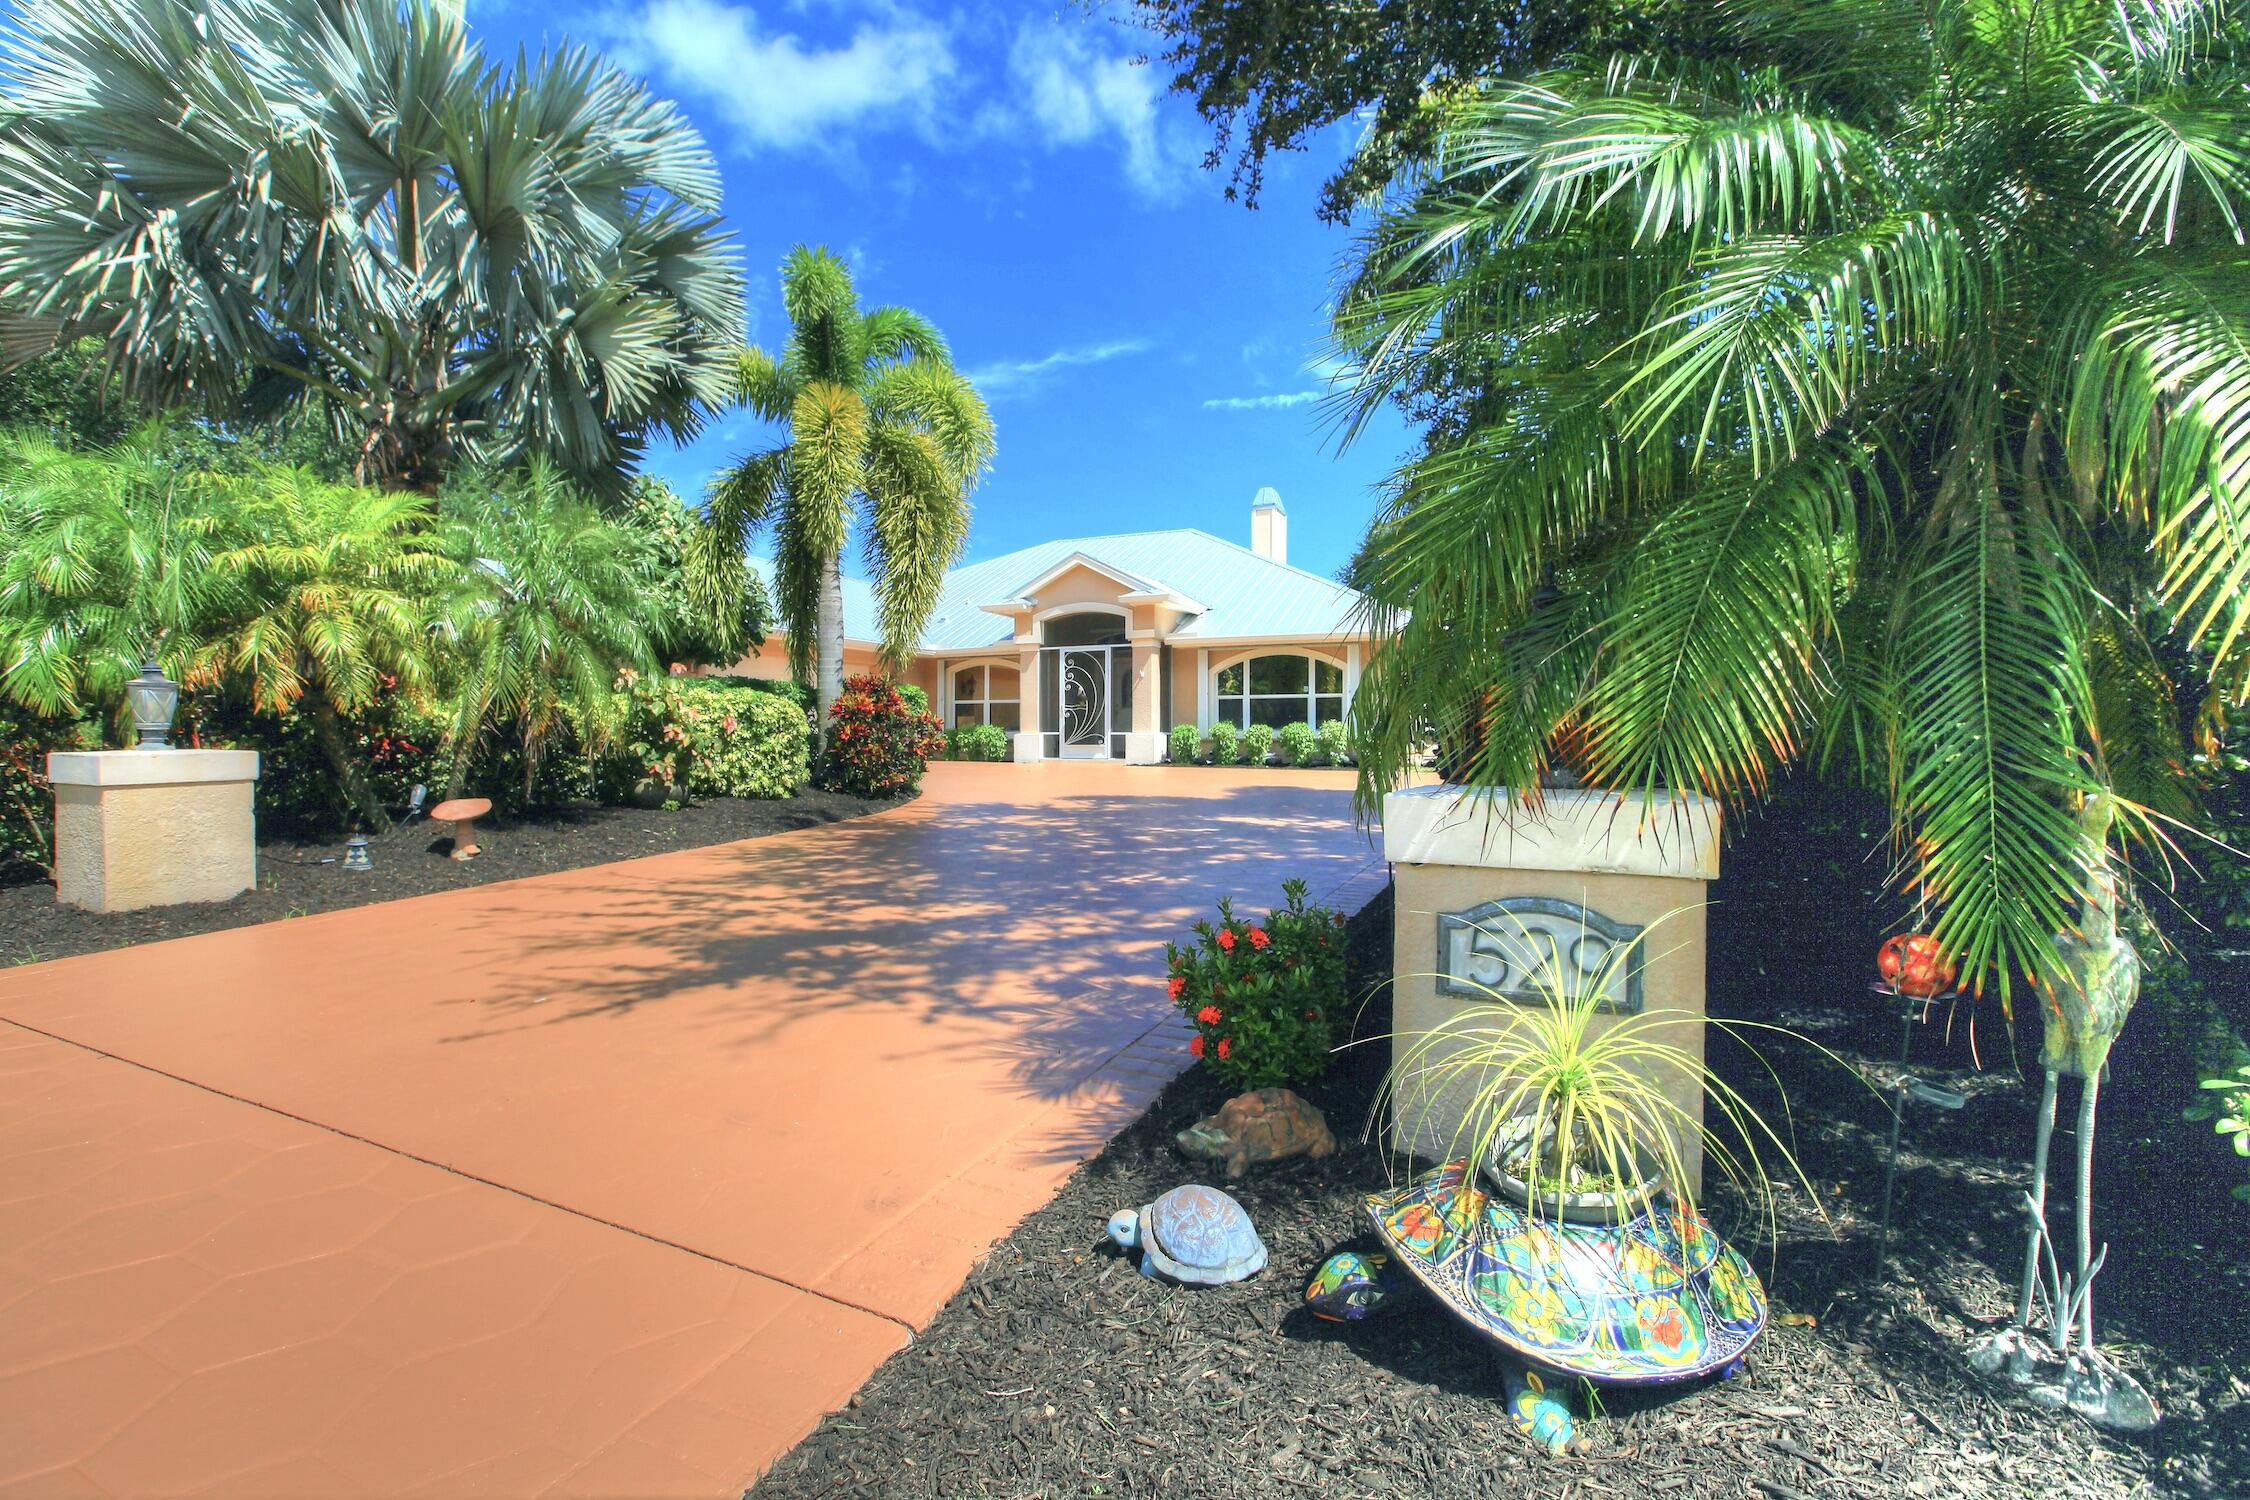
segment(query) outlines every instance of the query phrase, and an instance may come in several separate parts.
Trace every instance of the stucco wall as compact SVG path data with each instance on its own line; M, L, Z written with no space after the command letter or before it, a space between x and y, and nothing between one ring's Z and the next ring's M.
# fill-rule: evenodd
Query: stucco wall
M123 911L155 906L224 900L256 886L256 852L253 789L257 757L246 752L184 751L122 751L54 756L56 899L94 911ZM232 757L246 768L234 779L160 780L151 772L137 784L101 784L127 760L154 755L177 757L183 768L197 759ZM79 763L83 776L65 781L73 773L55 762ZM233 778L232 760L220 769Z

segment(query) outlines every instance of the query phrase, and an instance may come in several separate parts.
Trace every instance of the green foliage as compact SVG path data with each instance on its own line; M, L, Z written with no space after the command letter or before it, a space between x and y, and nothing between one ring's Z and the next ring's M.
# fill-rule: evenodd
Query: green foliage
M738 268L718 221L718 166L681 112L580 48L495 69L468 40L460 6L419 1L337 4L322 0L39 0L20 9L0 80L6 106L38 124L0 135L0 302L18 314L12 332L83 330L101 340L130 397L151 407L237 397L251 375L270 404L320 407L372 483L432 490L456 457L497 463L544 453L582 482L613 487L650 436L691 437L703 402L720 399L744 310Z
M1202 736L1197 726L1190 724L1178 724L1169 732L1168 757L1171 763L1178 765L1192 764L1196 759Z
M1274 749L1280 764L1287 766L1304 766L1314 764L1318 749L1318 741L1311 724L1299 721L1284 725L1274 734Z
M944 744L935 717L910 707L896 683L876 674L860 674L845 679L844 691L830 710L830 732L822 759L821 783L831 789L868 798L903 797L918 789L927 758Z
M595 757L594 792L604 801L671 805L709 797L780 798L794 795L810 777L810 726L792 700L744 680L714 677L628 677L612 708L617 728L608 748Z
M2233 25L2204 4L1894 7L1872 0L1739 0L1699 33L1661 28L1629 59L1590 58L1433 97L1429 139L1389 193L1335 317L1339 354L1358 370L1349 422L1440 380L1470 379L1469 417L1403 470L1352 567L1386 645L1362 680L1352 716L1364 808L1401 779L1434 738L1450 773L1482 789L1536 785L1558 757L1592 785L1621 790L1699 789L1737 804L1760 796L1777 766L1810 752L1891 794L1902 884L1939 900L1935 931L1973 984L2011 993L2053 967L2053 944L2106 860L2078 831L2078 806L2115 792L2131 837L2187 812L2179 722L2146 633L2168 620L2224 660L2250 616L2250 258L2239 229L2250 206L2250 110Z
M764 587L752 578L735 592L735 613L716 627L708 616L689 576L702 528L700 516L664 481L644 475L633 478L623 506L611 509L615 519L643 538L651 570L646 587L650 600L650 644L659 664L720 668L733 665L748 649L762 645L772 625L770 602Z
M1348 727L1342 719L1330 719L1321 723L1316 732L1318 753L1323 764L1342 766L1352 764Z
M1210 736L1211 750L1211 762L1216 765L1231 765L1237 760L1241 749L1241 730L1231 722L1222 721L1214 725Z
M1233 914L1231 898L1220 901L1218 923L1197 922L1192 945L1166 944L1169 997L1197 1026L1190 1050L1232 1087L1247 1089L1300 1085L1323 1075L1330 1063L1332 1019L1345 998L1345 921L1338 911L1306 904L1306 882L1284 881L1285 902L1261 926Z
M51 867L53 796L46 782L46 757L52 752L98 748L98 738L85 722L46 719L0 699L0 871L18 858L46 868Z
M2250 1158L2250 1055L2238 1059L2232 1068L2202 1078L2199 1085L2205 1096L2184 1111L2186 1120L2211 1122L2215 1133L2228 1139L2236 1156ZM2230 1191L2238 1199L2250 1204L2250 1183L2238 1183Z
M611 728L612 685L622 667L646 672L654 665L649 640L660 603L652 585L658 577L652 545L642 534L603 517L544 459L535 459L523 469L445 497L446 546L462 577L445 610L460 670L450 737L455 764L445 794L460 794L477 741L495 724L504 725L521 763L524 801L530 799L546 742L567 714L588 746L598 749Z
M1275 731L1272 725L1253 724L1243 731L1238 756L1240 763L1255 766L1265 765L1271 753L1275 739Z
M962 753L954 758L974 761L999 762L1007 760L1010 746L1007 733L1000 725L985 723L963 727L960 731Z
M920 687L909 683L897 683L897 689L903 701L912 712L926 714L931 712L929 697L927 691Z
M788 426L787 441L742 459L713 483L695 577L700 597L711 615L723 619L748 578L744 555L754 533L771 526L778 624L786 631L793 677L815 683L823 703L842 692L841 560L856 519L876 593L885 664L896 671L911 659L943 582L966 540L969 496L995 452L992 420L974 388L954 369L944 340L929 322L901 306L862 310L847 266L827 250L799 246L785 260L780 281L792 332L779 356L755 348L740 355L734 393L757 417Z

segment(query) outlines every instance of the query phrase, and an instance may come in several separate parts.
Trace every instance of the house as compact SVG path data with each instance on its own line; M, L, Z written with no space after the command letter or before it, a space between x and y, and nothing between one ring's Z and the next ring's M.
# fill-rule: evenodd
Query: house
M1346 716L1370 647L1357 592L1287 562L1288 516L1276 491L1260 489L1250 509L1248 547L1191 528L1057 539L949 572L914 659L900 680L923 687L943 724L995 723L1010 732L1014 759L1087 758L1150 764L1164 759L1166 732L1173 725L1320 723ZM865 580L846 580L843 593L846 672L874 670L877 651L875 595ZM732 669L738 676L787 677L787 641L778 633Z

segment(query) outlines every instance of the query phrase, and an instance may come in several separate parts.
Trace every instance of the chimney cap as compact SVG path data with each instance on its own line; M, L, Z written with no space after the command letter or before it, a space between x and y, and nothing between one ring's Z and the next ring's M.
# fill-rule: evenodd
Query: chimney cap
M1286 513L1286 509L1277 490L1269 485L1257 491L1253 501L1253 510L1262 509L1272 509Z

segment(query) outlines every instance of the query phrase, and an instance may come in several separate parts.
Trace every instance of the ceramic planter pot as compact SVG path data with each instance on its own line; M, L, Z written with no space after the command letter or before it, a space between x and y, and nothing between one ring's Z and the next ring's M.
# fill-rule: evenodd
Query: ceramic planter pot
M1531 1186L1500 1166L1530 1136L1535 1120L1527 1115L1510 1123L1499 1135L1493 1159L1484 1166L1482 1177L1498 1196L1524 1208L1535 1217L1579 1224L1612 1224L1641 1211L1660 1184L1662 1174L1646 1148L1635 1147L1635 1162L1640 1180L1630 1189L1614 1192L1591 1191L1538 1194L1536 1204Z

